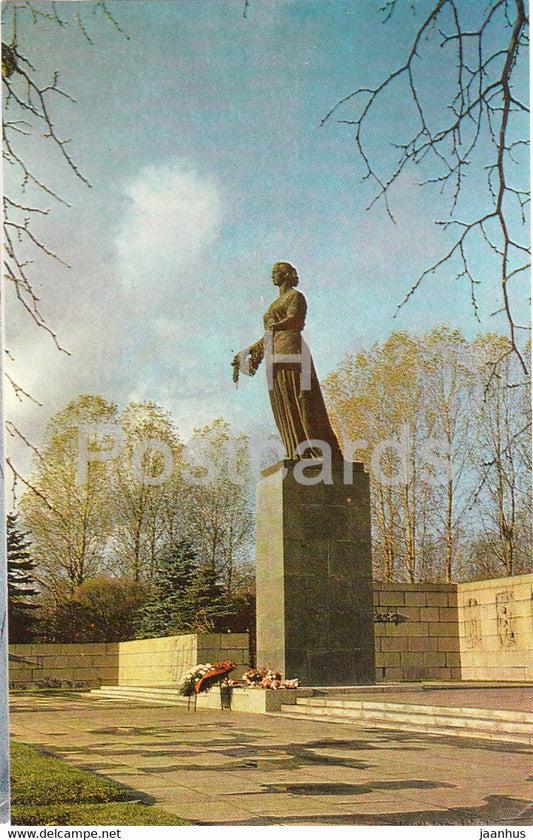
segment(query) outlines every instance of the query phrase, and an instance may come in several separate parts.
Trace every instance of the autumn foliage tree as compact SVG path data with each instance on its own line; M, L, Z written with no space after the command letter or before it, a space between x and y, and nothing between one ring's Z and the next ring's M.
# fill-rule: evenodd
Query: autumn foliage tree
M124 620L122 631L118 628L122 602L136 605L142 633L162 634L194 627L212 628L241 625L251 602L242 587L243 571L249 564L253 524L250 471L245 437L232 435L229 424L220 419L196 433L191 451L186 451L169 413L153 403L130 403L122 411L99 396L81 395L50 420L42 450L35 454L33 475L19 505L25 526L31 533L38 568L36 572L45 592L42 630L48 640L85 637L95 642L106 627L114 640L117 632L131 635L131 621Z
M114 523L113 512L110 506L110 462L103 460L84 461L80 456L80 440L86 440L88 453L99 451L109 445L105 434L83 437L85 426L91 428L113 423L116 419L117 407L100 396L81 395L51 419L47 428L42 453L36 454L31 486L21 500L20 508L23 520L31 535L35 557L39 564L39 578L48 589L60 593L65 582L72 590L103 571L105 566L105 549ZM82 475L84 466L87 474Z
M138 581L150 579L153 575L159 551L172 539L175 520L179 519L184 488L181 486L181 495L175 492L176 485L180 485L180 454L182 446L179 440L179 435L168 413L153 403L129 403L116 420L123 434L123 445L120 452L113 462L111 476L114 515L113 544L113 553L118 571Z
M528 568L525 557L531 544L531 388L517 387L520 376L515 359L506 352L510 343L507 339L494 336L484 336L477 339L475 347L485 369L488 382L483 394L483 421L479 427L474 449L477 480L475 498L484 526L483 531L484 539L478 543L477 562L486 573L510 575ZM495 360L504 358L495 368ZM484 545L483 560L479 550Z
M61 599L45 597L41 606L39 634L42 641L60 643L87 643L128 641L135 638L138 624L138 612L146 600L146 587L138 582L125 578L114 578L107 576L100 576L87 580L80 586L69 592Z
M524 514L531 506L530 468L531 422L529 403L523 387L520 364L506 337L484 336L468 343L460 332L442 326L421 337L396 332L389 339L355 355L348 354L337 370L324 383L334 423L347 453L367 462L371 474L375 576L385 580L456 580L479 574L479 554L483 539L493 574L510 574L530 567L531 532Z
M209 425L195 431L186 453L189 462L186 470L187 496L187 509L184 515L185 526L202 561L211 567L224 583L227 591L231 592L239 566L247 560L251 547L253 528L252 499L251 495L252 481L247 437L243 435L233 435L229 423L219 418Z

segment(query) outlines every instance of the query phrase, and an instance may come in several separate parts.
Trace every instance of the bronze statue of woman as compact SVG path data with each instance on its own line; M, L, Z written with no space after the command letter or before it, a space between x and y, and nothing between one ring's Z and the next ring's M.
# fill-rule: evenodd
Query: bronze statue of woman
M233 359L234 381L238 381L239 372L254 375L260 362L265 358L270 399L273 415L289 459L329 457L336 462L344 458L336 436L331 426L311 355L302 337L307 307L304 295L296 289L298 278L297 270L288 262L276 262L271 273L273 284L279 288L279 294L262 318L265 331L264 338L237 354Z

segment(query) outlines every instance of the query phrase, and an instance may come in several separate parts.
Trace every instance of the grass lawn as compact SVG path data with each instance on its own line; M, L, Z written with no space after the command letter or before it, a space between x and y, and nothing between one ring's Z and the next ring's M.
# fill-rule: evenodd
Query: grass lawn
M106 779L89 772L79 770L56 758L42 753L28 746L12 741L10 753L11 771L11 820L13 825L187 825L191 823L153 807L133 800L135 794Z

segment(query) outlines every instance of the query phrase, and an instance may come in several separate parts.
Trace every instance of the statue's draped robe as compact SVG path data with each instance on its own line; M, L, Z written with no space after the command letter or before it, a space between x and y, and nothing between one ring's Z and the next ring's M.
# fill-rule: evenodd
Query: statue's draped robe
M275 358L270 362L268 358L268 342L265 342L265 361L273 366L269 392L274 418L289 458L318 457L323 453L319 447L302 447L299 453L295 452L296 447L305 441L316 440L325 442L330 448L332 460L342 460L343 456L337 439L331 426L312 359L309 353L308 360L310 367L310 388L306 389L306 379L301 360L276 362ZM302 332L305 322L307 307L304 295L293 288L272 303L263 318L265 331L273 325L283 321L279 328L274 330L272 346L274 355L302 355Z

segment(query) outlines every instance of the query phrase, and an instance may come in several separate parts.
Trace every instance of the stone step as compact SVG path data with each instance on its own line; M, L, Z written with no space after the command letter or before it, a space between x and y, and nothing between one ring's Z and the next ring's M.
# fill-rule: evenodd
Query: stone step
M294 705L282 704L278 714L289 717L333 723L356 724L363 726L425 733L439 735L452 735L461 737L513 742L533 746L533 713L529 712L475 707L455 707L370 700L336 699L325 697L299 697ZM153 705L178 706L187 705L188 701L175 687L102 686L83 695L100 702L128 701Z
M432 704L411 703L407 702L351 699L343 700L315 696L306 698L298 698L298 705L321 708L325 707L333 709L352 709L367 712L378 710L382 712L403 713L406 709L413 710L420 714L435 716L437 714L447 715L451 714L473 719L486 718L496 721L522 722L529 725L533 732L533 712L528 711L479 707L439 706Z
M480 714L476 716L462 714L463 710L446 707L426 707L422 709L416 705L410 706L406 704L403 709L397 709L393 710L385 708L380 709L376 704L372 709L362 708L358 709L342 707L333 708L326 706L297 705L298 712L311 716L317 711L321 715L332 717L341 716L366 720L378 718L387 721L403 721L417 723L426 723L438 725L451 725L464 728L471 726L489 729L502 728L510 732L525 733L529 735L533 733L533 722L521 719L525 716L518 712L516 718L507 718L503 720L489 710L480 710Z
M362 701L335 701L316 698L299 698L295 706L281 706L281 714L295 718L353 724L379 728L394 729L399 727L403 730L430 734L451 735L462 737L484 738L489 740L510 741L533 746L533 714L519 711L444 707L394 703L381 703Z
M125 686L102 686L101 688L92 690L83 696L100 701L119 701L128 700L160 705L187 705L188 701L186 697L180 695L176 688L168 687L147 687Z
M306 718L295 711L295 706L287 707L292 711L282 712L277 712L285 717L297 719L305 719L314 721L348 725L354 726L354 723L369 729L373 728L394 731L408 732L439 736L448 736L472 739L478 738L482 740L514 743L533 747L533 738L523 734L519 735L499 730L495 731L479 730L470 727L464 730L460 730L456 727L449 727L408 723L404 721L398 722L384 721L378 718L368 719L364 721L358 720L352 716L330 716L315 714Z
M415 682L395 681L367 685L313 686L314 696L332 696L349 694L366 695L374 695L379 697L384 694L399 693L418 693L428 691L447 691L456 689L485 691L488 689L506 691L519 688L533 689L533 683L529 681L505 681L505 683L494 681L472 681L468 680L452 681L440 680L436 681L419 681Z

